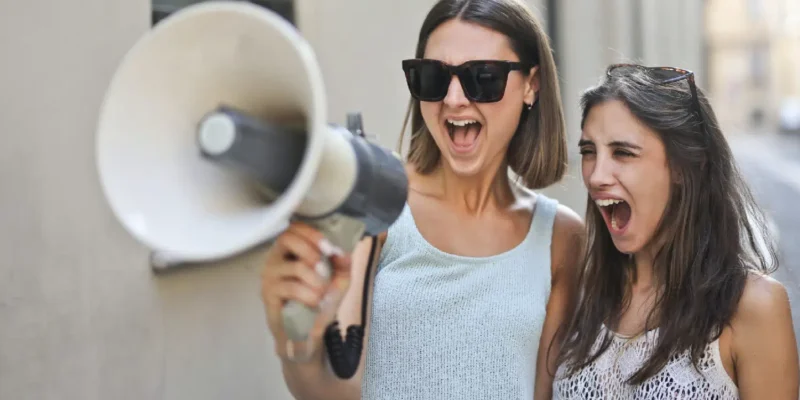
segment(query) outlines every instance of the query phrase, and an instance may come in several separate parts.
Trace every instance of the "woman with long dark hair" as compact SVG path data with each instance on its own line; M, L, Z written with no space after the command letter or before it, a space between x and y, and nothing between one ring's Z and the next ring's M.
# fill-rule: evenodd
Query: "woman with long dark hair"
M589 192L587 215L588 242L584 267L578 278L580 299L571 321L565 325L554 386L554 399L798 399L798 357L788 298L784 286L767 275L777 266L776 252L763 215L740 174L708 100L695 84L692 72L673 68L650 68L637 65L615 65L609 68L603 82L585 92L582 98L583 116L580 146L583 178Z

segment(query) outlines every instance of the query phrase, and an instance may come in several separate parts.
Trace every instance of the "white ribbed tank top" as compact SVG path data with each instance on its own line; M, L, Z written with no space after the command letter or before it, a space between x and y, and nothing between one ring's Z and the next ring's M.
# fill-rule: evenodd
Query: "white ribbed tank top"
M419 232L408 205L389 230L387 240L382 250L375 278L364 377L362 383L362 400L382 399L407 400L481 399L532 400L538 346L551 287L551 265L550 246L557 201L537 193L531 226L522 242L509 251L490 257L466 257L445 253L428 243ZM454 235L470 233L453 231Z

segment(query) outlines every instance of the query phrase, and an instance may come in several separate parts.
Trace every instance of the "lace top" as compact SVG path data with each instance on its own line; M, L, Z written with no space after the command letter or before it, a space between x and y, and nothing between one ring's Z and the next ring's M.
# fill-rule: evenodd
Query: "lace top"
M653 330L644 335L632 338L612 333L612 342L606 351L590 365L570 376L565 376L565 367L561 365L556 374L553 390L553 399L577 399L590 400L611 399L630 400L637 399L657 400L661 399L680 400L688 399L705 400L729 400L738 399L738 389L725 370L720 357L718 340L709 343L698 364L701 375L692 364L689 351L674 355L662 370L640 385L632 386L624 382L642 366L656 343L657 330ZM601 343L606 331L604 326L595 344L595 350Z

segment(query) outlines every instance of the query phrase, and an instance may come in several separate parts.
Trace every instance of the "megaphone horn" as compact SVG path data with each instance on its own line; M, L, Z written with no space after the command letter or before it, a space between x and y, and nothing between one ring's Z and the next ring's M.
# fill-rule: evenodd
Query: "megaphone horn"
M328 123L322 76L311 48L290 23L266 8L246 2L212 1L190 5L167 17L137 41L125 56L110 83L100 113L97 136L97 161L102 190L113 212L127 231L148 247L168 255L164 260L204 261L228 258L277 237L292 219L300 219L318 228L335 245L349 253L364 236L374 236L386 230L400 214L407 200L407 179L401 160L388 150L364 139L359 115L348 116L350 129ZM297 347L305 344L318 312L293 301L282 309L285 332ZM338 376L349 377L356 371L351 362Z

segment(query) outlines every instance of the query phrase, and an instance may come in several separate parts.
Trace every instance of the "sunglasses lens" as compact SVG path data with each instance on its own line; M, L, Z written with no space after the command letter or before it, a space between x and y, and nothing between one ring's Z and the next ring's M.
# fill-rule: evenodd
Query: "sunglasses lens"
M450 80L450 75L448 70L441 64L434 62L421 61L408 65L406 74L409 88L413 95L423 101L438 101L446 95Z
M507 77L509 72L505 64L486 62L472 64L465 68L459 76L467 96L478 102L490 102L499 100L503 95L506 87Z
M475 102L495 102L501 100L505 91L510 66L504 62L482 61L474 61L455 68L466 97ZM452 79L451 68L437 61L431 60L409 60L404 62L404 68L409 89L414 97L421 101L441 101L446 96Z

